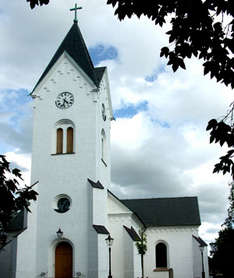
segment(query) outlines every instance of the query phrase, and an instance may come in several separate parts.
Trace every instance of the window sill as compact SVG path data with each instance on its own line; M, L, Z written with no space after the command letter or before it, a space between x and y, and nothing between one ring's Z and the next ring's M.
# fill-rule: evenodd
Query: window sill
M106 162L102 159L101 160L105 166L106 168L107 166Z
M51 154L51 156L64 155L68 155L75 154L75 152L71 152L73 153L59 153Z
M155 269L154 268L153 272L165 272L170 271L170 269L166 267L159 267Z

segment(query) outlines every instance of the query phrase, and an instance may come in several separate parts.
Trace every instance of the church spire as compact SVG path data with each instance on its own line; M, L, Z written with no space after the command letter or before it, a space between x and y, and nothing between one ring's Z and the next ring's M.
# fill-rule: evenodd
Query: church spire
M75 15L74 23L73 24L66 36L59 47L51 60L34 88L32 92L33 93L36 88L42 81L49 71L57 61L64 52L68 53L82 70L86 73L88 77L92 80L94 84L98 87L99 84L92 61L87 48L84 40L78 25L77 22L77 15ZM74 11L76 12L79 8L75 5Z

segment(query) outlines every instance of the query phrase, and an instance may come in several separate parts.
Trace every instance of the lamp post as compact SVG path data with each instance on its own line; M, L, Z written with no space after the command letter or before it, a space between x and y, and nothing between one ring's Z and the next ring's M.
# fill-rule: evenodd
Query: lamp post
M61 229L59 227L59 230L55 233L57 234L57 238L60 239L63 237L63 233Z
M202 278L205 278L204 264L203 256L204 246L200 245L199 248L201 252L202 264Z
M111 247L113 243L114 239L110 236L110 233L106 239L105 238L106 243L109 248L109 273L108 278L112 278L111 271Z

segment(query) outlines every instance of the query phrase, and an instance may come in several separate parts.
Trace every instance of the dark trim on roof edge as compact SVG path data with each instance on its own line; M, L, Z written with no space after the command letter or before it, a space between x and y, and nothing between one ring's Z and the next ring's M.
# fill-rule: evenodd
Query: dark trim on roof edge
M99 180L96 182L95 182L88 178L89 179L87 179L89 183L90 183L92 187L99 189L104 189L104 187Z
M194 236L194 235L191 236L199 243L201 247L205 247L209 245L202 239L202 238Z
M107 230L105 226L101 225L93 225L93 227L98 234L109 234L109 231Z

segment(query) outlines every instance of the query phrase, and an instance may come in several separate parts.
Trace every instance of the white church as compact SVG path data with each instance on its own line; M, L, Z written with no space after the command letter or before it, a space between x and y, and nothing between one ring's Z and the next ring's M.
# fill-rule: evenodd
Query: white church
M17 237L17 241L14 245L15 254L11 255L11 263L3 262L2 253L0 255L0 278L37 278L41 277L54 278L141 278L141 257L138 253L136 243L139 239L139 230L144 230L147 238L147 251L144 257L144 268L145 278L208 278L207 244L199 237L198 230L201 223L197 197L137 199L120 199L108 189L111 183L110 132L113 115L109 82L106 67L94 67L75 17L74 23L51 60L31 93L33 100L33 136L31 182L40 181L36 188L39 195L38 200L32 204L32 212L28 216L27 228ZM114 239L110 248L106 241L109 235ZM111 247L111 258L109 251Z

